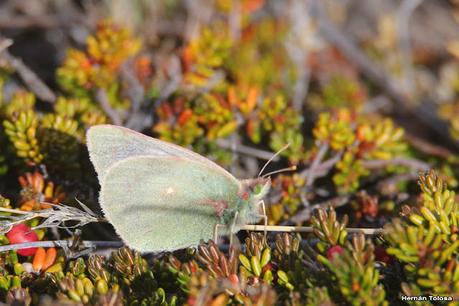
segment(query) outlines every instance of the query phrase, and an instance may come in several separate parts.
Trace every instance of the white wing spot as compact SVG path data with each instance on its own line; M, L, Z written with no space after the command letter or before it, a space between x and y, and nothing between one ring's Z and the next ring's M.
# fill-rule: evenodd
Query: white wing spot
M175 190L173 189L175 188L169 187L166 189L166 194L170 194L174 193Z

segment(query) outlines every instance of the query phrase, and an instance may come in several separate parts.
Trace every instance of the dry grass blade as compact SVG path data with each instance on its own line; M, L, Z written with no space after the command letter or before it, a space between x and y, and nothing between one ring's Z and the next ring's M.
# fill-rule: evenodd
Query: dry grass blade
M58 205L50 203L45 203L53 206L51 208L43 210L26 212L18 211L21 215L17 216L7 215L0 216L0 233L3 234L7 233L15 225L36 218L43 218L43 222L33 229L44 228L65 228L67 229L81 227L89 223L96 222L100 222L104 219L98 216L82 203L78 201L84 210L65 205ZM6 209L0 208L0 211L11 213L12 209ZM74 223L70 225L66 225L68 221Z

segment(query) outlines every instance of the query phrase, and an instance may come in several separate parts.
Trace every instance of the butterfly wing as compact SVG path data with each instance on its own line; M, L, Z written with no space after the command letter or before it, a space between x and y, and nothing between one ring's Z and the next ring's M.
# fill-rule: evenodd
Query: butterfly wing
M201 163L216 169L226 176L233 177L230 173L210 160L200 155L182 147L150 137L123 127L112 125L98 125L90 128L87 133L87 144L90 158L99 177L99 181L102 183L106 175L108 168L115 163L128 157L137 156L169 156L184 157Z
M173 250L199 244L200 239L208 240L212 238L214 227L219 220L211 203L212 200L234 201L239 185L238 181L203 163L185 158L179 157L166 157L138 156L124 159L114 164L106 171L106 175L101 187L100 202L105 215L108 220L115 228L117 232L128 245L140 251L147 252Z

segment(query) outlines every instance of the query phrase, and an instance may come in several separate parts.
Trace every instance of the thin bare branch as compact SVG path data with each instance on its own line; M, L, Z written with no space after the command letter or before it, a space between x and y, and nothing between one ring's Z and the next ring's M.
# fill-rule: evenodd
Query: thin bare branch
M14 42L10 39L8 39L4 38L6 39L1 39L0 42L0 52L1 52L6 49L10 47L13 43Z
M401 61L403 67L404 78L403 83L405 91L411 94L414 88L414 75L412 63L412 52L411 47L409 25L411 17L416 9L424 0L404 0L401 5L397 15L398 41L400 49Z
M398 193L400 190L395 186L400 182L401 182L417 180L419 176L419 173L415 172L410 172L408 173L397 174L395 175L387 178L380 181L376 184L376 189L380 192L384 194L393 193Z
M311 187L314 182L315 178L315 171L328 151L329 147L327 143L322 143L319 147L319 149L309 169L310 169L306 177L306 182L305 187L307 188Z
M293 1L287 7L287 12L290 22L290 27L287 38L284 44L290 59L291 59L295 66L297 77L293 89L292 106L298 111L302 111L304 100L308 93L311 74L310 65L306 64L309 58L309 54L318 44L316 31L312 28L312 23L309 12L310 1Z
M218 139L216 142L218 146L224 149L234 150L235 152L246 155L254 157L265 160L269 160L272 156L273 158L274 153L267 151L262 150L251 147L245 146L241 144L238 144L237 147L233 148L232 144L234 143L225 139ZM272 160L274 161L278 161L280 157L276 157Z
M100 88L99 88L96 93L96 99L99 103L106 114L108 115L114 125L122 125L122 120L120 114L115 110L111 107L108 97L107 93L104 89Z
M340 207L348 203L350 198L350 195L345 195L341 196L338 196L329 200L309 206L299 211L289 219L289 221L298 224L309 220L313 211L316 209L321 208L333 207L334 208Z
M313 233L313 227L289 226L275 226L253 225L245 225L241 227L242 230L255 231L259 231L282 232L294 232ZM384 234L384 229L380 228L346 228L347 233L362 233L366 235L379 235Z
M437 157L447 159L453 156L453 153L446 148L433 144L426 140L409 133L405 132L405 140L413 147L417 150L426 154L437 156Z
M17 250L36 247L53 247L68 248L72 246L74 242L70 240L58 240L54 241L41 241L12 244L0 246L0 252L4 252L12 250ZM79 245L86 248L119 248L125 245L122 241L80 241Z
M430 169L430 165L429 164L419 160L397 157L399 158L395 158L386 160L368 160L362 161L363 168L372 169L376 169L383 168L389 166L403 166L408 167L415 170L426 171Z
M50 103L54 103L56 99L55 95L47 85L39 78L35 72L34 72L24 64L22 60L9 53L7 50L3 50L0 54L0 56L4 58L18 74L22 80L27 86L39 99Z
M4 208L0 207L0 212L12 213L16 214L20 214L25 215L23 214L28 214L29 212L16 209L12 209Z
M104 222L103 218L98 216L87 208L84 204L80 203L84 210L77 209L79 208L63 205L58 205L50 203L45 203L52 206L52 208L47 209L20 213L16 211L3 208L0 211L20 214L19 216L9 215L0 215L0 233L7 233L14 225L37 218L43 218L43 222L33 228L35 229L42 228L77 228L93 222ZM66 225L65 222L75 222L71 225Z
M181 65L180 60L177 56L172 56L170 60L170 65L166 66L167 73L170 77L170 79L160 91L160 97L157 98L154 104L154 108L158 108L163 101L168 99L176 90L180 85L182 81L183 77L183 73Z
M334 166L341 158L343 152L339 150L334 156L320 164L314 169L311 169L311 167L304 169L299 175L304 178L306 178L310 175L311 171L315 173L313 174L316 179L324 176L328 174L329 172Z
M126 88L126 92L131 102L131 110L125 126L138 131L143 129L144 127L138 117L141 115L142 111L141 107L144 102L144 98L145 92L144 88L135 75L132 69L132 62L130 61L122 66L121 71L121 77L127 84ZM148 114L149 116L152 114Z

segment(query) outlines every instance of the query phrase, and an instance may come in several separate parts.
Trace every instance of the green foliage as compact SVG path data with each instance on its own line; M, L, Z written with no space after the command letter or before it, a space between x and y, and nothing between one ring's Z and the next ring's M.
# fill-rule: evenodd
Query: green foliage
M386 252L393 255L401 262L408 275L407 281L402 284L403 291L407 294L411 292L418 292L422 294L432 293L443 295L453 294L459 287L459 280L457 267L458 263L459 243L457 239L457 208L457 203L454 197L454 192L448 190L446 185L436 172L431 171L420 176L419 184L423 193L419 206L414 208L404 207L404 215L408 218L404 221L395 218L392 224L388 225L386 238L390 245Z
M192 40L189 43L183 51L182 55L185 67L184 81L192 86L201 87L207 86L213 77L215 77L217 70L222 67L227 57L228 57L231 45L231 41L228 37L227 33L217 30L217 26L213 28L206 28L202 30L202 33Z
M299 162L304 156L303 137L298 130L302 122L302 118L286 101L281 95L273 99L265 98L259 107L255 101L260 98L253 91L244 101L234 97L235 93L230 87L226 97L219 93L206 93L198 96L187 103L183 98L178 98L169 103L163 103L158 110L159 122L152 128L162 139L184 145L194 145L197 149L204 140L211 143L219 139L224 139L236 134L246 134L252 142L259 143L263 140L269 139L269 147L274 151L278 151L288 143L290 147L281 153L295 163ZM215 154L217 150L213 149L209 154Z
M317 245L318 249L323 253L328 248L332 246L340 245L344 245L347 235L346 227L348 222L347 216L346 215L340 223L336 218L337 218L335 210L330 208L328 211L321 209L316 210L316 215L312 217L311 222L313 227L313 231L316 236L321 240Z
M328 112L321 113L314 129L313 132L315 139L324 143L328 143L331 148L337 151L342 150L349 146L354 142L355 138L348 112L343 110L335 116L337 117L332 117L332 114Z
M323 104L327 107L341 107L346 106L356 108L360 108L364 101L365 96L363 91L363 89L357 81L345 76L336 75L324 86L322 90L323 99Z
M374 248L372 243L365 240L364 235L358 235L353 237L353 241L352 246L348 246L346 251L342 254L333 256L330 260L323 257L317 258L333 273L340 291L346 301L352 305L389 305L385 300L385 292L383 287L379 282L379 272L374 265Z
M51 114L44 116L40 119L32 109L27 111L22 111L3 121L4 131L15 150L17 157L23 159L26 164L34 166L38 165L45 164L51 169L59 169L62 171L73 171L79 168L79 147L77 131L77 122L72 120L67 117Z
M228 68L233 78L241 84L250 85L271 90L277 87L288 88L292 86L294 71L292 63L288 60L284 43L287 32L286 25L273 19L265 18L260 21L256 26L249 24L245 27L245 34L241 39L237 47L237 54L233 54L228 60ZM283 73L271 73L279 68L283 69Z
M32 165L40 164L43 160L44 156L41 152L37 137L38 119L36 115L32 110L20 112L18 115L12 117L10 121L6 119L3 123L5 132L16 151L17 156L23 159L27 164Z
M333 177L333 181L340 193L348 193L357 190L360 186L361 179L371 174L370 168L368 165L375 161L383 161L408 156L408 146L403 140L404 131L401 128L395 127L393 121L388 118L378 119L372 118L349 110L344 107L334 111L320 113L319 117L313 130L314 137L317 143L328 146L340 157L335 166L337 171ZM382 166L383 170L390 172L395 170L389 166ZM315 153L314 148L311 153Z
M129 29L125 27L121 27L108 20L99 22L95 35L89 36L86 41L87 47L86 51L81 51L74 49L69 50L62 66L57 70L57 79L61 87L73 95L88 95L91 90L95 88L103 88L109 90L115 85L117 75L122 64L131 56L137 53L140 47L140 41L133 37Z
M63 117L65 117L69 120L73 120L77 122L78 126L78 135L83 136L86 129L93 125L108 123L109 120L103 112L87 98L67 98L62 96L58 98L54 107L56 115Z
M306 258L304 251L300 248L301 238L299 235L295 236L287 234L277 235L275 241L275 248L273 252L273 261L277 263L277 284L285 288L287 292L282 293L285 295L295 293L299 297L305 299L308 295L305 291L312 285L310 279L313 272L304 265L303 262Z
M286 219L293 214L299 210L302 206L302 198L303 194L301 189L305 183L305 179L300 175L296 174L292 175L282 175L282 174L273 179L272 186L273 191L283 196L276 202L271 204L268 208L269 223L276 224L281 220Z
M362 165L362 161L356 158L356 153L351 151L347 151L342 158L336 165L338 171L333 177L333 181L338 187L342 192L353 191L357 190L360 185L359 179L363 176L367 176L371 173Z
M298 132L303 120L296 110L289 106L284 97L278 96L272 99L268 98L264 99L257 116L251 119L247 124L249 136L256 144L262 140L262 135L268 134L270 138L270 146L273 151L278 151L288 143L290 147L281 154L288 157L294 164L304 158L303 140L303 136Z
M330 298L329 295L328 291L326 287L316 287L309 289L307 292L308 297L309 297L308 301L307 306L324 305L328 305L330 306L335 305Z
M271 249L267 246L265 238L261 238L261 234L256 235L252 232L250 237L246 239L246 250L245 254L240 254L239 259L242 265L240 269L241 273L244 278L247 278L249 283L259 284L259 282L263 282L269 284L273 281L273 275L270 264L271 258Z

